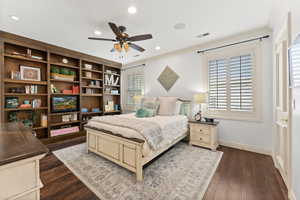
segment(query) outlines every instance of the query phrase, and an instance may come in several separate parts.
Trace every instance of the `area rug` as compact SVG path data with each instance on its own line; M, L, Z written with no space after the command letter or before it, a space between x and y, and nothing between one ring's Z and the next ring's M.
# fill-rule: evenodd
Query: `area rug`
M198 147L190 146L185 143L180 142L168 151L144 168L144 180L137 183L135 174L93 153L86 154L86 144L82 144L55 151L54 153L81 181L102 200L201 200L214 174L222 156L222 152L214 152L204 149Z

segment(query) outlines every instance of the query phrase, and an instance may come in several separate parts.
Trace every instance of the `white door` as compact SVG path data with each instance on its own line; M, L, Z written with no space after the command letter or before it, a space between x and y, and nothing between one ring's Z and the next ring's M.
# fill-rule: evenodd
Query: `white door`
M284 181L289 189L290 183L291 161L291 149L290 151L291 143L291 121L290 123L291 115L291 91L289 87L289 78L288 55L288 50L290 42L289 19L283 27L278 37L275 41L275 66L276 66L274 83L275 89L275 128L276 132L275 139L275 150L274 154L275 164L279 171Z

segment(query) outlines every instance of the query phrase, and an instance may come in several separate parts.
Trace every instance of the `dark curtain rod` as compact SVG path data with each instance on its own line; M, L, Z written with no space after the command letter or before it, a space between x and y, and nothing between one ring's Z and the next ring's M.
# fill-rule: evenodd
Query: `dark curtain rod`
M270 37L270 35L266 35L264 36L251 39L238 42L225 45L217 47L207 49L203 50L200 50L196 52L199 53L205 53L205 52L214 50L227 47L236 45L246 43L253 41L259 40L262 41L264 39L266 39Z
M138 65L127 67L123 69L120 69L123 71L134 68L146 66L146 64L141 64L139 65Z

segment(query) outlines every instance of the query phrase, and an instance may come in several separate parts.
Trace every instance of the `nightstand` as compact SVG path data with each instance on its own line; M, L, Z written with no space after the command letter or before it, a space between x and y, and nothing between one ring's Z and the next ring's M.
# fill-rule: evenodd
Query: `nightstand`
M217 131L218 126L218 122L216 122L210 123L212 122L189 121L190 133L189 140L189 144L198 146L208 148L214 151L215 151L218 146L219 146L218 139L218 129Z

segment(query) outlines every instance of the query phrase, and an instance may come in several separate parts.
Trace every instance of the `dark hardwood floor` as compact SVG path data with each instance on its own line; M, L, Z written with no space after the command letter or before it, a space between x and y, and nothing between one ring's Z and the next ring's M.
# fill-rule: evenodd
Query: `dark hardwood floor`
M219 150L224 152L223 157L205 195L204 200L288 200L287 195L287 191L280 176L274 166L271 158L272 157L249 152L226 147L220 147ZM40 168L41 172L41 178L44 185L41 191L41 200L98 200L98 198L60 161L51 153L42 159ZM48 146L52 150L62 148L82 142L85 138L81 138L67 142Z

